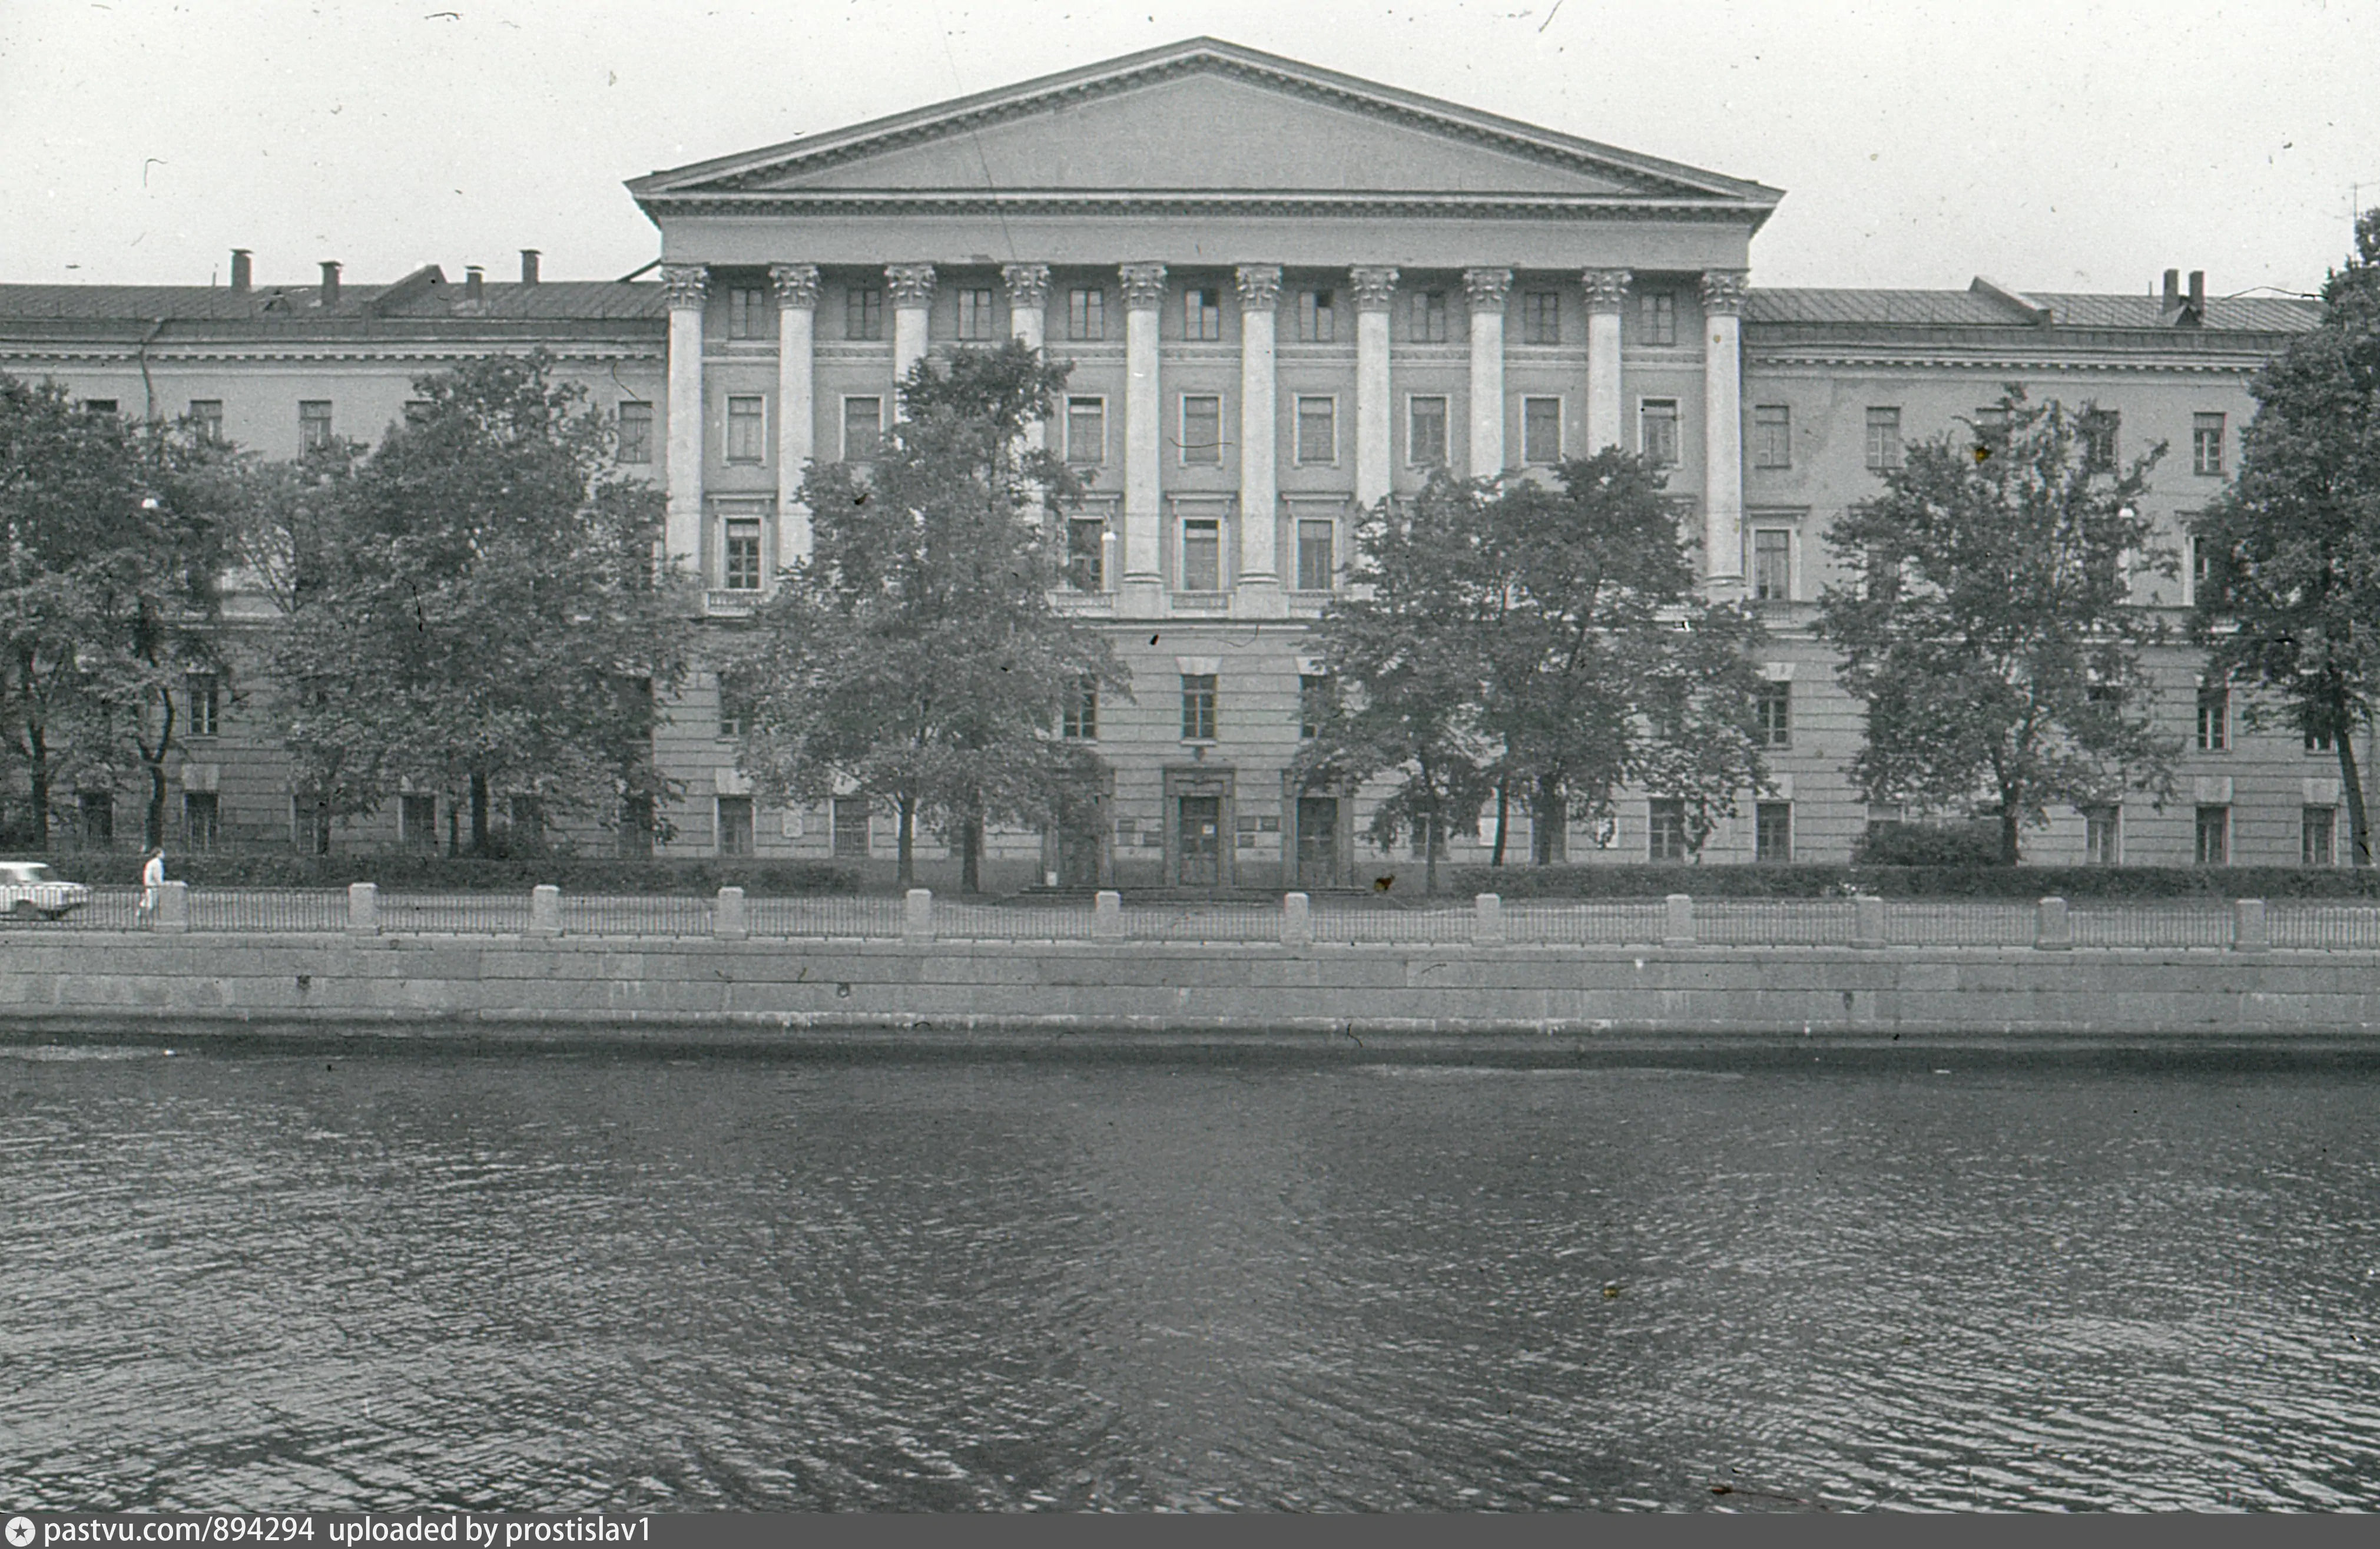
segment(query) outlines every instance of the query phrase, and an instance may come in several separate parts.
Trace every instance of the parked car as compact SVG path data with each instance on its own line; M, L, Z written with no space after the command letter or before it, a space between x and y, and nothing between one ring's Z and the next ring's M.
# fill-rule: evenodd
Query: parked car
M56 921L89 902L90 891L85 884L59 878L44 861L0 860L0 911L26 920L37 916Z

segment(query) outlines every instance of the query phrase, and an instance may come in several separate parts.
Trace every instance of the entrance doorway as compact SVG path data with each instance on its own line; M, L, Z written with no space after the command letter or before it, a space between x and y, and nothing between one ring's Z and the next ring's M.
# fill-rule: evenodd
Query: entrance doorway
M1213 887L1220 885L1222 848L1222 799L1215 796L1184 796L1178 798L1178 823L1176 840L1177 884L1185 887Z
M1340 799L1333 797L1299 797L1296 805L1295 862L1296 881L1301 890L1336 886L1340 881L1338 835Z

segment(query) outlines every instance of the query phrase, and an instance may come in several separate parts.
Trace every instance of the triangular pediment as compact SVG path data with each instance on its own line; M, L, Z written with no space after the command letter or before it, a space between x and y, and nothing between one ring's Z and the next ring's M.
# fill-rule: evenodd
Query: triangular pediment
M1515 197L1741 206L1755 221L1778 201L1778 190L1615 149L1210 40L1199 40L798 141L654 175L630 185L647 207L686 201L886 195L973 197L999 194L1196 196L1270 195Z

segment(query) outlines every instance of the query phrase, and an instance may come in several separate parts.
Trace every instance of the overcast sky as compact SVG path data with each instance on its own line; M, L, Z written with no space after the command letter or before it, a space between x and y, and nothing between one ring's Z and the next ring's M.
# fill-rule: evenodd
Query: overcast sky
M209 282L235 245L255 249L260 283L312 280L318 260L341 259L354 282L383 281L426 261L510 275L518 247L542 248L549 277L615 277L655 257L658 237L620 185L646 172L764 145L1202 33L1788 190L1754 248L1755 284L1962 287L1978 272L2021 287L2140 292L2167 266L2206 269L2212 292L2312 288L2348 249L2353 184L2380 204L2380 3L1940 3L1732 5L1686 0L1200 0L1199 4L912 0L0 0L0 281Z

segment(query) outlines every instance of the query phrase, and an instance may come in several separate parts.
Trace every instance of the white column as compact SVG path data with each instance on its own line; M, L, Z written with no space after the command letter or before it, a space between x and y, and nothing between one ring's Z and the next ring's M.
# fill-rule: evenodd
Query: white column
M1159 340L1160 310L1165 293L1165 267L1158 262L1123 264L1120 271L1126 312L1127 378L1124 425L1123 573L1118 612L1135 616L1155 616L1162 610L1163 595L1160 559L1161 509L1161 424Z
M1050 280L1049 266L1038 263L1014 263L1003 266L1002 274L1009 302L1012 337L1030 349L1039 352L1044 347ZM1029 448L1038 450L1046 445L1047 425L1038 421L1026 427L1023 440Z
M886 268L887 287L894 316L892 368L898 415L897 389L929 348L929 323L937 279L933 264L892 264Z
M1351 289L1355 299L1357 334L1354 496L1358 508L1368 510L1390 494L1392 481L1392 398L1390 316L1399 271L1390 266L1360 266L1351 269Z
M1632 273L1624 269L1585 270L1582 276L1587 305L1587 366L1585 421L1589 454L1624 445L1624 394L1621 371L1622 313Z
M1716 596L1739 597L1743 590L1741 314L1747 279L1745 271L1706 271L1700 278L1705 322L1704 500L1706 588Z
M777 404L778 567L785 567L808 557L812 551L810 513L799 497L806 467L813 455L815 430L814 371L816 311L820 294L819 270L810 264L777 264L769 270L778 308L779 360Z
M1504 311L1512 273L1509 269L1473 268L1465 271L1463 277L1470 314L1469 469L1473 478L1491 477L1502 473L1505 464L1504 433Z
M698 574L703 511L705 420L703 364L704 321L708 272L701 264L664 264L661 272L669 315L666 501L664 547L667 557Z
M1286 616L1287 602L1279 567L1276 358L1278 307L1281 273L1279 265L1240 265L1236 274L1242 324L1239 456L1239 578L1233 599L1234 613L1254 616Z

